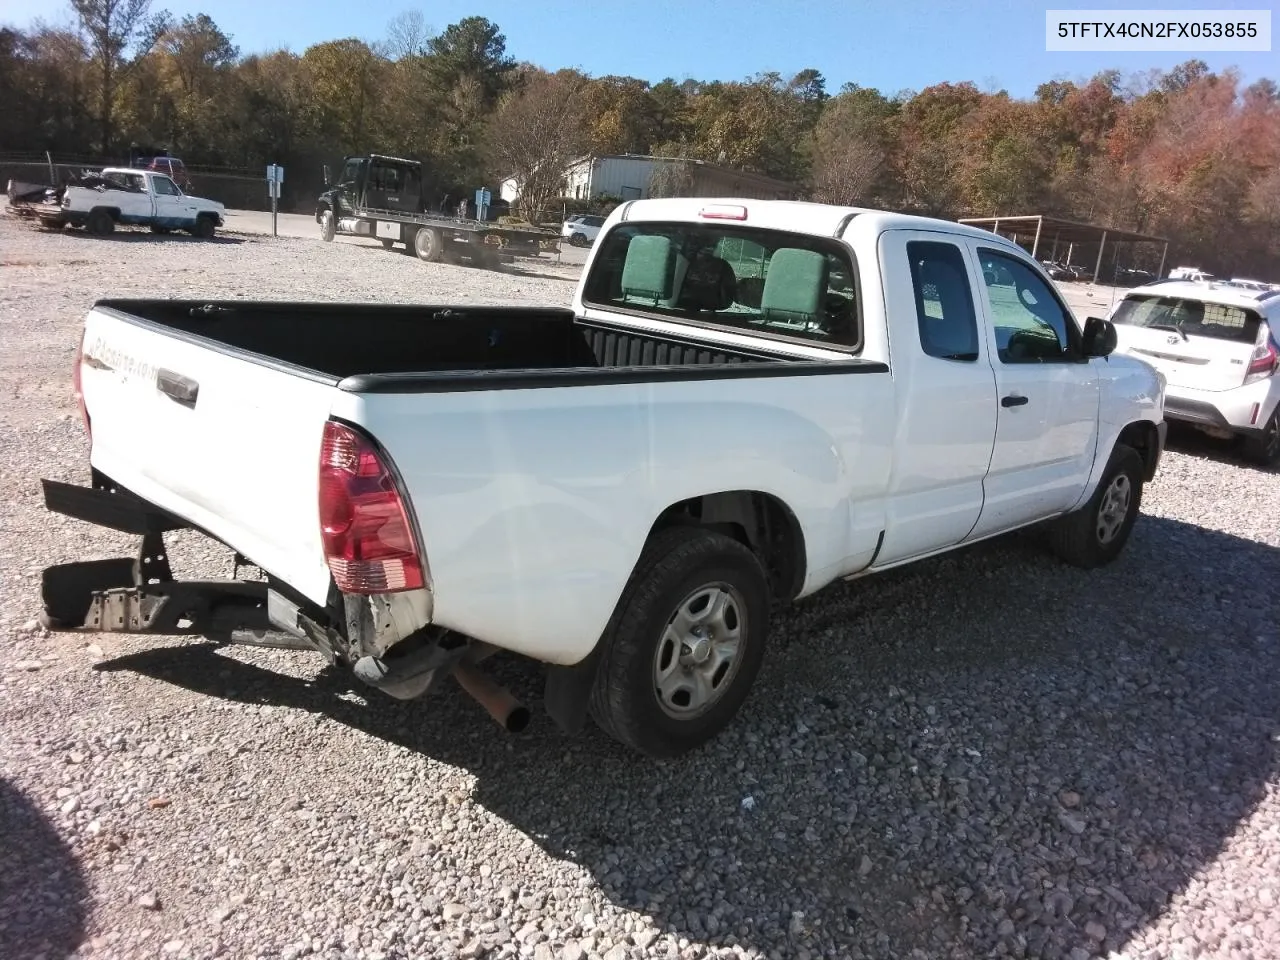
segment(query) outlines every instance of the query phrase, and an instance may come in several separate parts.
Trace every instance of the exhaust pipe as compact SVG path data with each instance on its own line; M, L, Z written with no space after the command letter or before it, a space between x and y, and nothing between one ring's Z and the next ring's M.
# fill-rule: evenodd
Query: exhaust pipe
M508 732L517 733L525 729L530 721L530 711L509 692L486 674L470 664L459 662L453 669L453 675L463 689L470 695Z

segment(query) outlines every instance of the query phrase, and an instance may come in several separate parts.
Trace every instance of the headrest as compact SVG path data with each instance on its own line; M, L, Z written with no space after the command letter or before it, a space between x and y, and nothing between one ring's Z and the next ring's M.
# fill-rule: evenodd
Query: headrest
M770 260L761 299L761 316L764 321L811 322L817 319L822 298L826 291L827 257L822 253L796 248L782 248L775 251Z
M727 309L735 303L737 279L736 275L728 262L720 257L705 253L699 255L690 263L682 285L678 304L681 309L715 311Z
M655 235L634 236L629 242L621 280L621 292L625 298L636 298L655 302L671 298L674 276L675 249L669 237Z

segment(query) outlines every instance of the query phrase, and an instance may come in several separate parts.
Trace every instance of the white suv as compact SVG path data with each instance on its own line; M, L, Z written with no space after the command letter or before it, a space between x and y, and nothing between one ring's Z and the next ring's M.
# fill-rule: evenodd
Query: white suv
M586 215L576 215L567 219L562 226L562 238L568 239L571 245L584 247L590 245L598 236L604 224L606 218L602 216Z
M1109 314L1118 336L1117 350L1143 359L1166 375L1165 419L1186 422L1213 436L1242 438L1249 457L1267 466L1280 461L1280 290L1257 291L1210 281L1161 280L1130 290Z

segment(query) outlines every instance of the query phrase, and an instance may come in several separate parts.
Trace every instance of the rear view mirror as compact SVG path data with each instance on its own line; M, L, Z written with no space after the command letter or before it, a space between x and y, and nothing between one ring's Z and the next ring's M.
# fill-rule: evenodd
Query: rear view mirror
M1116 349L1118 338L1114 325L1108 320L1092 317L1086 319L1083 335L1083 347L1085 357L1107 357Z

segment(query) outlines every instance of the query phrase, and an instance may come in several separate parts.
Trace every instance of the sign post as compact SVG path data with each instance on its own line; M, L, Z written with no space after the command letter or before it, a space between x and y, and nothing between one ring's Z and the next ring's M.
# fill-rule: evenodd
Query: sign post
M475 200L477 208L477 220L484 221L487 217L487 213L491 200L491 192L485 188L479 188L475 194Z
M272 236L277 237L277 219L278 201L280 194L280 187L284 178L283 166L273 164L266 167L266 177L271 201L272 223Z

